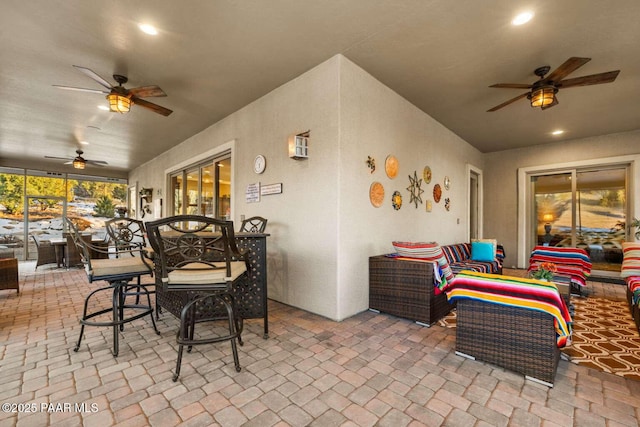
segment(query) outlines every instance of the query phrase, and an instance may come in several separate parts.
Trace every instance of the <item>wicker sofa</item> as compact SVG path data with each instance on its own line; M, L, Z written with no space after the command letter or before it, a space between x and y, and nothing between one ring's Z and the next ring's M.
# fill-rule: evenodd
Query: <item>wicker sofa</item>
M447 260L454 275L464 270L474 271L493 274L502 274L502 266L505 256L505 252L502 245L497 245L496 256L495 260L490 262L482 261L474 261L472 258L472 243L461 243L456 244L441 246Z
M417 260L400 259L383 255L369 257L369 305L370 309L415 321L421 324L429 326L451 311L455 304L448 303L445 293L436 293L434 270L434 263Z
M491 262L475 261L471 259L471 243L466 243L441 246L435 242L392 242L397 254L373 256L369 260L369 309L409 319L428 326L432 324L450 312L456 305L448 303L445 295L439 290L460 271L468 270L491 273L501 273L504 250L501 245L497 245L496 258ZM438 270L434 270L437 264Z

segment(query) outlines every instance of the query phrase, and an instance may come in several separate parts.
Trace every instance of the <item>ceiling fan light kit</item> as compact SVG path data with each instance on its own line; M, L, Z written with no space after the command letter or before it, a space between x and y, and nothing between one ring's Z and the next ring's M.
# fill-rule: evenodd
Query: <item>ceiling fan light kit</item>
M557 89L552 86L543 86L539 88L534 90L529 96L531 103L531 107L542 107L547 106L553 103Z
M72 164L75 169L85 169L86 161L80 156L79 156L74 159Z
M109 102L109 108L111 112L126 113L130 111L131 105L132 103L130 98L126 96L121 95L117 93L111 93L106 97Z

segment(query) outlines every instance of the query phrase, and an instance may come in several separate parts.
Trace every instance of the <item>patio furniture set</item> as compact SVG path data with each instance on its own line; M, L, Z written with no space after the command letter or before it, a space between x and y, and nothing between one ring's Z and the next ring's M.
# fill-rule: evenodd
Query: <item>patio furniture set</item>
M493 241L494 249L490 257L478 250L474 253L474 242L453 245L441 246L434 242L427 243L393 242L395 253L374 256L369 259L370 309L413 320L429 327L456 307L456 352L461 356L484 361L520 373L533 380L552 387L561 349L570 339L571 318L568 307L569 282L584 284L591 268L584 250L564 248L556 252L546 246L544 256L569 269L559 269L552 283L526 278L519 278L501 275L505 251ZM538 270L540 253L533 250L530 262L530 271Z

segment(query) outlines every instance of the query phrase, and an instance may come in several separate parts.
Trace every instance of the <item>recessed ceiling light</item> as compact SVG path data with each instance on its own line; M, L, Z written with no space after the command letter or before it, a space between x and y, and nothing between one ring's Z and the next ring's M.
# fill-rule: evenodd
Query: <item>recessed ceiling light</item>
M98 108L101 110L105 111L109 111L109 107L104 105L98 105Z
M139 26L140 30L147 34L152 35L157 35L158 33L157 29L153 26L149 24L139 24Z
M512 24L517 26L522 25L530 21L533 17L534 16L533 12L528 11L518 14L511 22Z
M564 133L564 131L562 130L556 130L552 132L552 135L560 135Z

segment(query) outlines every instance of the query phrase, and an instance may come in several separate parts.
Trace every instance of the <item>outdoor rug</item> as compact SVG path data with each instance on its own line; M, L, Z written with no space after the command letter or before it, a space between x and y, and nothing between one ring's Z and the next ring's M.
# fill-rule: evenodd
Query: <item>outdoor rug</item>
M586 298L572 297L571 302L574 307L572 343L562 350L563 355L573 363L581 365L623 377L640 381L640 336L630 313L628 303L624 301L615 301L602 298ZM454 310L438 322L442 326L452 328L456 327L456 311Z

